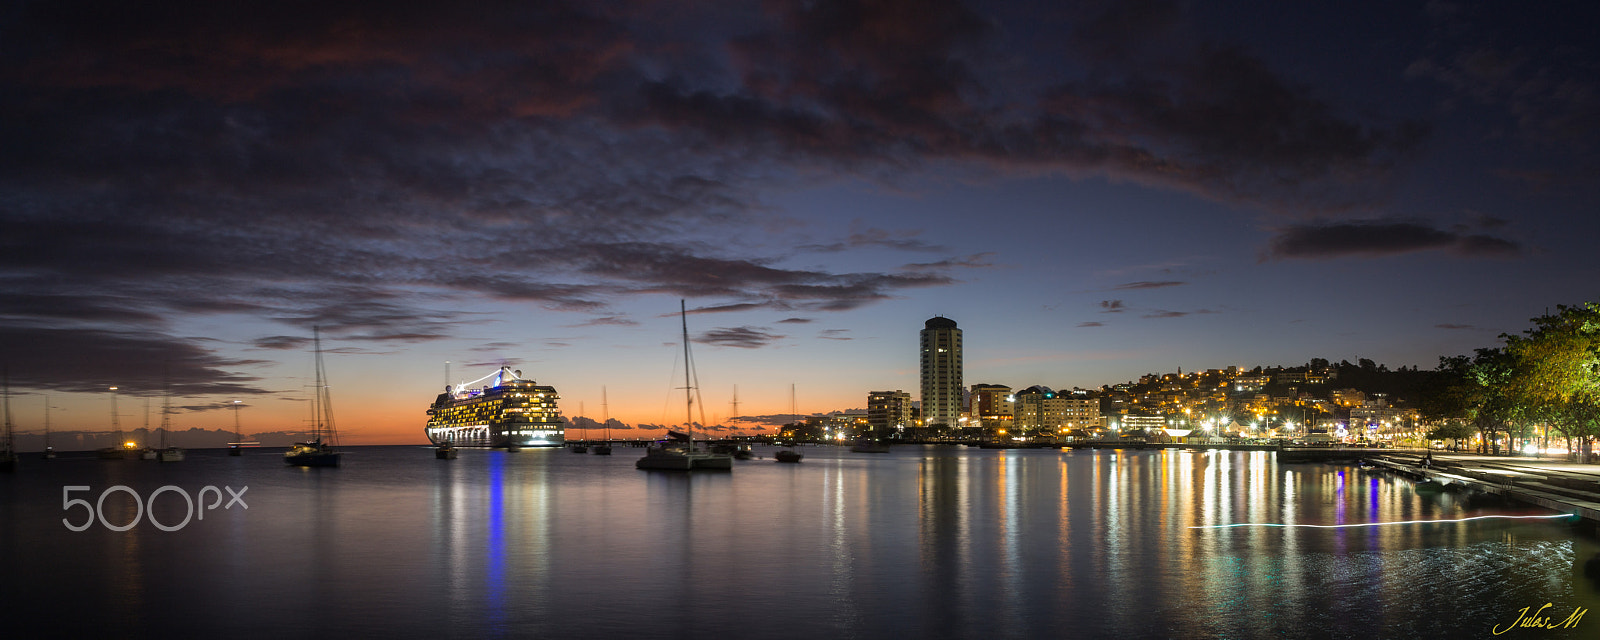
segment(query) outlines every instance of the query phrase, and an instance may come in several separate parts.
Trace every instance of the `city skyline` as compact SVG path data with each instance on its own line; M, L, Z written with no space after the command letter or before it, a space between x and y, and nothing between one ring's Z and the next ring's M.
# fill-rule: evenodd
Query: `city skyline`
M108 386L130 397L158 397L170 377L178 428L230 428L238 399L246 432L302 427L313 325L321 328L338 425L351 444L421 442L426 408L442 387L509 365L560 392L562 413L598 417L604 388L610 417L650 432L682 421L678 301L686 298L706 421L727 423L737 385L740 415L773 416L863 407L871 390L919 389L916 324L941 315L961 322L967 382L1092 388L1156 372L1362 359L1425 369L1523 330L1547 308L1597 299L1599 93L1595 6L1510 7L1433 1L1338 7L1162 2L590 3L497 7L397 7L387 4L182 3L156 8L90 1L18 5L0 33L0 342L20 431L39 431L48 394L53 428L110 430Z

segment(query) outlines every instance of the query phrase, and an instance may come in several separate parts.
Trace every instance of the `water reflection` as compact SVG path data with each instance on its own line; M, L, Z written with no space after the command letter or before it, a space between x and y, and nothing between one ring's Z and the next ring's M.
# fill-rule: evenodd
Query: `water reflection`
M820 448L796 466L753 461L726 475L640 473L629 456L593 457L554 452L464 452L457 461L434 461L426 449L376 449L335 470L287 470L247 458L191 459L195 481L174 481L152 466L59 465L41 475L7 479L0 557L17 570L0 573L0 596L20 609L66 620L44 635L81 635L122 623L132 636L160 635L159 611L181 611L198 629L245 637L282 637L284 621L309 611L328 612L327 635L614 637L1413 637L1481 634L1523 605L1600 606L1600 598L1580 567L1600 546L1554 522L1501 521L1346 529L1192 529L1243 522L1324 524L1447 518L1536 510L1464 494L1418 495L1407 480L1352 466L1279 464L1265 452L979 450L949 447L906 447L884 457ZM219 513L181 532L65 532L59 523L62 484L127 485L146 495L162 484L223 484L250 485L251 510ZM79 598L70 609L44 593L71 589Z

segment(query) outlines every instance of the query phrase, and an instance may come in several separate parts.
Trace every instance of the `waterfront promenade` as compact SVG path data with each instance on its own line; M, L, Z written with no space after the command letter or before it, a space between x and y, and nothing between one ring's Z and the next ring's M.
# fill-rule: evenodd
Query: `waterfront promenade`
M1547 508L1576 514L1591 524L1600 524L1600 465L1580 464L1535 458L1487 456L1468 453L1433 453L1430 464L1424 465L1424 452L1406 450L1385 453L1367 458L1371 463L1414 478L1432 480L1446 484L1458 484Z

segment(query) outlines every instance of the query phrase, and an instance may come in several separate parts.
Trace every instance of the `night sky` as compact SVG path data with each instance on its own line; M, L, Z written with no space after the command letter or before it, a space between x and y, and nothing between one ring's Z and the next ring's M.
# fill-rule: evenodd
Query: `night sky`
M350 444L422 442L423 412L446 380L469 380L505 364L561 391L563 412L649 427L682 422L678 300L686 298L707 421L726 422L737 384L740 415L765 416L800 413L862 407L869 390L917 390L917 331L935 314L954 318L965 332L966 383L1099 387L1151 372L1362 359L1426 368L1524 329L1549 307L1600 299L1599 58L1600 5L1583 2L1514 3L1054 2L504 2L78 2L5 2L0 21L0 339L19 430L39 430L47 392L56 429L109 429L111 384L130 397L158 397L169 380L179 427L232 428L229 402L243 399L246 432L303 428L313 326L321 326L339 427ZM123 426L140 425L141 400L121 407Z

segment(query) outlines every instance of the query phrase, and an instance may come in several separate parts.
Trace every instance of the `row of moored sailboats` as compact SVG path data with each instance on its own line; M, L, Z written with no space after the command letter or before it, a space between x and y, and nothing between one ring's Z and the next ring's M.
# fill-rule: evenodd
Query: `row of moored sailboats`
M293 445L284 455L285 463L293 466L324 467L339 466L342 454L335 449L337 434L334 426L330 395L320 347L320 331L314 328L314 343L316 383L312 401L313 417L313 431L311 440ZM171 395L169 390L163 401L161 448L140 447L131 442L122 442L122 432L117 425L118 418L113 394L112 420L116 430L118 445L97 450L97 456L103 459L136 459L178 462L186 458L185 449L167 444L167 435L170 431ZM9 378L7 373L4 384L4 433L0 437L0 471L15 470L16 457L10 408ZM45 432L46 444L43 458L47 460L56 458L55 450L49 444L49 404L47 399L45 417ZM235 442L230 445L229 456L242 456L237 407L235 404Z

